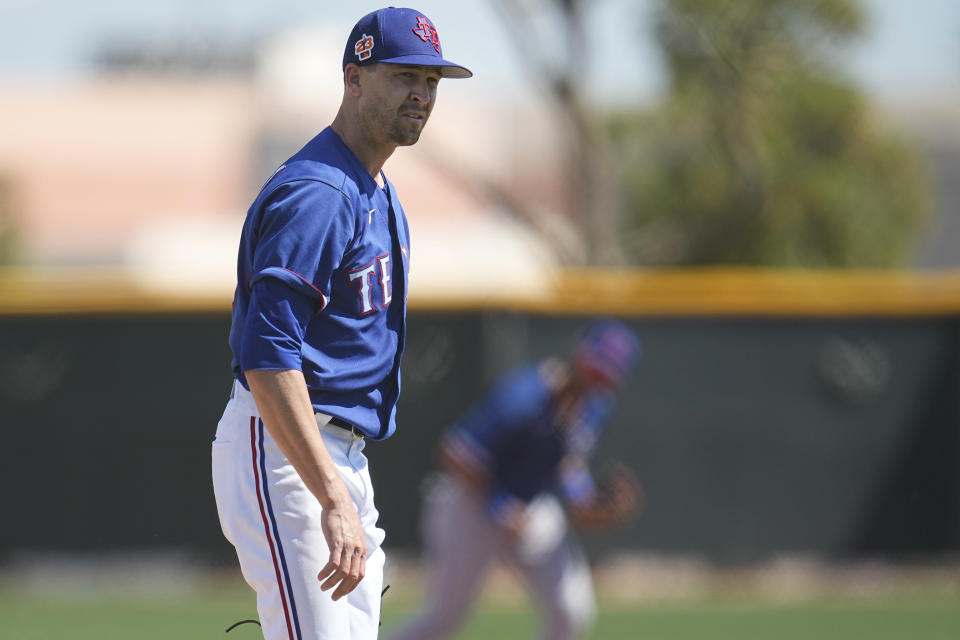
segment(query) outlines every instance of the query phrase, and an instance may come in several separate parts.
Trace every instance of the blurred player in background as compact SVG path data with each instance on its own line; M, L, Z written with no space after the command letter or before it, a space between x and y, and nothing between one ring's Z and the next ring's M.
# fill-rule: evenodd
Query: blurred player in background
M568 524L580 529L613 528L639 512L641 492L632 473L624 466L611 467L596 482L588 467L588 459L612 411L615 390L623 384L639 357L639 344L634 334L618 321L604 320L589 326L567 360L549 359L509 373L447 430L439 448L443 471L426 496L422 520L427 581L426 609L387 640L437 640L454 635L480 591L493 559L501 559L517 569L532 593L542 615L542 640L569 640L581 636L594 616L595 601L590 570L583 552Z
M378 634L384 554L364 448L366 439L382 440L394 433L405 325L409 239L406 219L395 190L380 169L397 147L415 144L433 109L440 78L471 76L470 70L443 59L436 27L417 10L391 7L367 14L355 26L343 52L343 100L334 121L272 175L250 208L241 235L230 342L235 383L213 444L213 480L218 511L225 536L235 547L244 577L257 594L257 606L264 635L269 640L373 640Z

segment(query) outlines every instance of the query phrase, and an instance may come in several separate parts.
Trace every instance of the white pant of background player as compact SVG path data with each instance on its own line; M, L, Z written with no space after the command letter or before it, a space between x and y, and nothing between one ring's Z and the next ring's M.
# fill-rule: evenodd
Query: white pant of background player
M521 577L532 593L543 622L540 638L544 640L571 640L582 635L593 619L596 605L589 566L578 543L569 528L560 502L553 495L536 498L528 509L529 518L525 534L517 541L511 543L486 513L483 505L457 481L441 474L426 496L422 520L424 546L422 556L427 564L425 608L419 616L398 631L388 636L388 640L437 640L454 636L482 588L487 573L494 561L501 558L517 569Z
M212 449L214 491L223 532L236 549L244 578L257 593L257 608L265 640L374 640L378 635L384 556L381 546L385 533L376 526L377 516L366 458L362 453L364 440L341 428L325 424L329 417L318 413L318 428L357 508L364 527L368 549L365 577L352 592L334 603L329 592L321 592L317 575L330 555L320 526L321 507L264 427L251 394L235 382L233 394L220 421Z

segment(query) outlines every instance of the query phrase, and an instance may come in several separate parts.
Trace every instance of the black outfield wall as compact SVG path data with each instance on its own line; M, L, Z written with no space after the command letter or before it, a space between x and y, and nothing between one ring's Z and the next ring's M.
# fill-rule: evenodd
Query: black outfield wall
M779 553L803 552L825 557L940 555L960 551L960 400L958 319L953 316L761 317L679 315L675 317L623 316L642 338L645 359L622 395L611 425L597 452L597 464L619 458L635 469L647 492L645 515L618 532L589 538L591 553L626 548L653 553L691 553L725 562L755 561ZM0 528L0 554L27 550L184 549L215 556L227 550L218 528L210 481L209 446L230 385L226 313L155 313L0 315L0 411L3 439L4 526ZM442 428L498 374L526 360L565 352L588 316L489 310L411 311L398 434L389 441L367 445L388 547L416 549L420 487L434 466L435 446Z

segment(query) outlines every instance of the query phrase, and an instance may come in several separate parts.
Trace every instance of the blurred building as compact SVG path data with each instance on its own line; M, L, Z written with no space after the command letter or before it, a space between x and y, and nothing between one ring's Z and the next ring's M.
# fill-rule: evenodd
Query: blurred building
M255 139L255 116L252 87L243 82L161 78L129 77L106 77L58 86L4 84L0 90L0 171L7 176L22 214L18 221L22 229L27 261L38 263L121 263L127 260L127 248L140 230L158 224L234 217L248 194L249 150Z
M0 84L0 176L9 186L8 198L15 203L25 263L44 265L116 265L131 269L150 285L203 293L233 292L236 244L245 210L274 168L334 118L340 100L342 36L306 28L258 44L254 55L220 48L144 45L141 50L124 42L97 55L103 71L94 77L55 85L25 82ZM556 260L548 246L503 212L485 184L528 184L545 192L544 206L552 205L549 194L558 192L543 151L550 137L543 118L528 118L499 104L477 104L448 85L419 145L399 150L384 168L400 192L411 223L414 243L413 291L431 295L530 295L542 290ZM540 162L529 162L530 152L540 156Z

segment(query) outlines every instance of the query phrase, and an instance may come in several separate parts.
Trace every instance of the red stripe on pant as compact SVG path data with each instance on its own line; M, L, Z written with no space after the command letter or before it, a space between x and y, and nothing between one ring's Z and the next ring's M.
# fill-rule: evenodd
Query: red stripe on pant
M274 541L271 535L270 526L264 503L263 489L261 483L258 461L258 451L256 435L256 416L251 416L250 427L251 438L252 460L258 500L266 537L269 544L284 613L289 639L294 640L294 634L283 580Z

